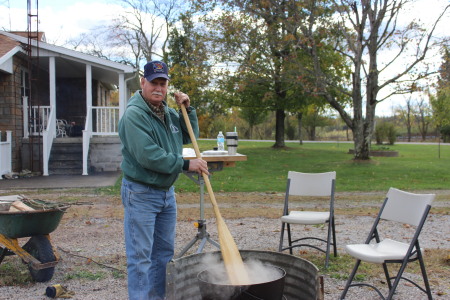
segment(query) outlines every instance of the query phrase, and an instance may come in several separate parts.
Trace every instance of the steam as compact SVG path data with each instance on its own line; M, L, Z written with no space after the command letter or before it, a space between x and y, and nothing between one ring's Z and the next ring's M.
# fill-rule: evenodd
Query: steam
M231 299L235 294L247 289L247 286L271 282L279 279L285 275L283 270L254 259L249 259L243 262L246 267L250 282L249 282L242 286L233 286L230 282L223 261L220 260L220 257L206 254L199 265L197 271L199 279L203 281L220 287L220 295L214 294L214 299L223 300Z

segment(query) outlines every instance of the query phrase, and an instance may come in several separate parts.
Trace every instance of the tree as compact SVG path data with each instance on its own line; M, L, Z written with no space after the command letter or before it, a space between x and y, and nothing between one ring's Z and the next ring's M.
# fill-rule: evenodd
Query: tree
M173 0L162 1L154 0L117 0L124 7L123 11L112 20L110 24L93 28L91 33L82 35L76 39L69 42L74 49L87 53L131 65L138 69L142 64L155 59L167 60L167 45L169 36L168 34L179 14L186 9L179 1Z
M430 107L423 97L417 103L417 108L415 118L420 133L422 138L422 141L425 141L428 131L429 126L431 122L431 111Z
M412 19L408 25L399 27L398 18L410 0L380 0L376 1L364 0L357 1L349 0L332 0L333 6L340 16L340 22L330 20L326 23L319 17L326 4L321 1L308 1L309 19L309 26L302 26L302 34L309 39L301 41L300 46L307 50L313 60L314 74L316 80L317 94L322 95L331 106L338 111L344 121L353 133L355 153L355 159L369 160L369 152L374 126L375 111L377 104L395 94L408 93L414 90L417 81L429 75L434 71L422 67L421 63L427 57L429 49L440 41L433 41L433 33L438 23L449 7L448 4L430 29L426 30L422 28ZM342 40L335 42L335 52L346 58L353 71L350 82L342 81L339 86L335 86L336 81L331 81L327 75L321 63L319 52L324 38L318 37L317 33L325 30L334 30L342 33ZM345 106L337 100L330 89L338 89L351 97L351 113L347 111ZM392 51L390 55L385 55L383 51ZM395 64L401 60L403 64ZM410 60L405 60L408 55Z
M412 100L410 96L406 101L405 106L406 107L400 107L397 109L397 113L402 121L403 121L407 129L407 132L408 142L411 142L411 137L412 133L411 132L414 121L414 114Z
M254 109L252 108L245 107L240 110L239 116L244 119L247 123L249 127L249 133L248 135L251 140L253 137L253 129L255 126L260 124L264 122L267 117L267 111Z
M436 95L430 95L430 102L432 110L433 116L433 120L437 128L441 130L450 126L450 52L448 47L444 47L443 51L444 53L443 58L443 62L440 68ZM446 133L448 130L446 128Z
M320 126L324 126L329 124L328 119L327 117L323 116L324 110L324 108L316 105L314 104L310 104L305 110L303 116L302 123L308 135L308 139L312 141L316 140L316 128Z
M215 48L217 60L234 67L233 71L221 76L234 84L228 87L228 92L234 95L234 104L243 107L253 107L254 109L274 111L276 115L275 136L275 142L274 147L279 148L285 147L285 122L286 114L290 112L297 113L314 98L309 98L307 90L312 90L311 83L311 77L307 75L306 70L311 64L303 49L296 46L298 42L293 35L308 17L307 13L303 8L303 2L291 0L244 1L238 0L229 0L205 1L197 0L198 7L212 11L219 5L220 10L215 10L211 17L203 19L214 34L210 37ZM342 73L347 69L342 65L332 65L336 62L329 57L323 56L324 65L328 67L329 73ZM261 97L251 96L247 91L258 91ZM331 10L324 10L323 12L331 15ZM328 48L324 47L322 52L327 54Z
M169 51L167 55L167 61L171 67L171 85L176 89L181 90L188 94L192 100L193 104L200 113L205 114L209 112L208 107L210 100L209 95L206 91L210 84L211 76L211 67L208 62L208 53L206 47L206 42L201 34L200 29L195 27L191 14L187 13L180 16L180 28L173 28L170 33L169 46Z

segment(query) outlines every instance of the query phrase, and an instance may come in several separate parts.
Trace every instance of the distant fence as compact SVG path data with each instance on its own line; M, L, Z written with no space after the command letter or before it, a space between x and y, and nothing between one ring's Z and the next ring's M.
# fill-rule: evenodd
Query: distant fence
M427 135L425 141L430 142L439 142L440 136L430 135L428 137ZM422 142L422 136L414 135L415 136L411 136L411 142ZM408 142L408 137L406 136L398 136L397 139L397 141L402 142Z
M12 132L10 131L6 131L6 141L2 141L2 135L0 130L0 181L3 177L3 175L11 172L12 170L12 155L11 157L12 149Z

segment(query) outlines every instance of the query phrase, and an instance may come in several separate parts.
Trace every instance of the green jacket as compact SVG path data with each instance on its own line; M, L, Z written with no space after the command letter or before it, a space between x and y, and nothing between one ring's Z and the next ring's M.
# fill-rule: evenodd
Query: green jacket
M174 109L165 107L165 124L149 107L138 91L129 100L126 111L119 122L119 134L122 144L122 154L123 158L121 167L125 177L129 180L147 185L153 188L163 190L168 190L174 183L182 171L185 164L182 155L183 144L191 143L186 125L181 112L179 113ZM197 116L194 108L188 114L196 138L199 132Z

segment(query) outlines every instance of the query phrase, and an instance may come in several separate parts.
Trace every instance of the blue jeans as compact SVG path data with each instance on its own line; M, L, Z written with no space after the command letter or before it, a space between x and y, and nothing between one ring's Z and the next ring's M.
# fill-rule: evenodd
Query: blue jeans
M164 299L165 292L166 266L174 254L174 246L177 210L174 190L174 186L168 191L157 190L144 185L129 181L124 178L122 183L121 195L124 208L124 227L128 277L128 292L130 300L149 300Z

